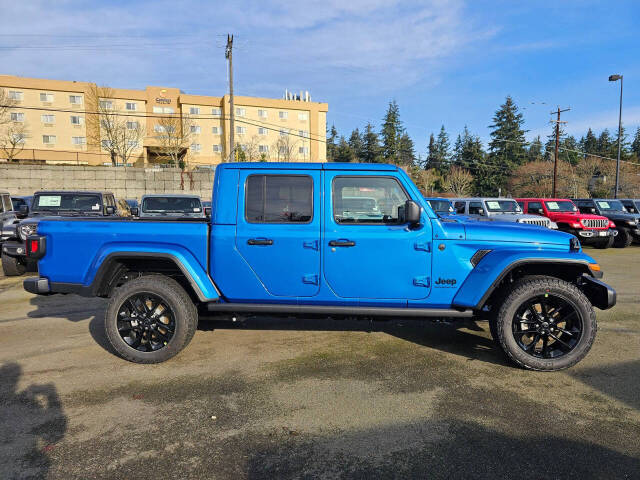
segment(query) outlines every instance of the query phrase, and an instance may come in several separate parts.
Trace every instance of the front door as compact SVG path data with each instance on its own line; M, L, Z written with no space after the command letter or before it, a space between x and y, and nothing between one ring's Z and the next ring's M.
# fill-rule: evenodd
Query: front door
M254 173L240 170L236 239L236 248L269 294L279 297L309 297L318 294L320 279L320 171L309 170L306 174L280 169L277 174L265 173Z
M403 206L410 197L398 178L387 174L378 174L351 176L339 171L325 171L325 228L323 239L323 254L324 276L328 285L336 295L343 298L358 299L363 303L382 301L395 305L406 305L406 300L416 300L428 297L430 290L431 258L431 226L423 211L423 220L420 226L411 228L399 220L398 208Z

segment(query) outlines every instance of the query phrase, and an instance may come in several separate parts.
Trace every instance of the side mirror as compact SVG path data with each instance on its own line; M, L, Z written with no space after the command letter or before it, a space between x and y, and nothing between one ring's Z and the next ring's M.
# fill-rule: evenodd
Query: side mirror
M19 208L19 214L22 216L27 216L29 212L29 208L28 205L21 205Z
M106 206L105 211L107 216L108 215L114 215L115 213L115 207L111 206Z
M485 213L485 210L483 208L479 208L481 209L478 209L478 213L479 215L483 215L484 217Z
M539 208L535 208L537 209L532 209L531 213L539 215L543 215L543 210Z
M415 201L411 200L407 200L404 206L404 210L405 222L411 225L416 225L420 223L421 211L420 207Z
M139 208L137 207L131 207L130 210L131 215L134 216L139 216Z
M204 207L204 212L206 217L211 217L212 209L211 207Z
M590 213L595 214L596 214L596 209L594 208L589 208Z

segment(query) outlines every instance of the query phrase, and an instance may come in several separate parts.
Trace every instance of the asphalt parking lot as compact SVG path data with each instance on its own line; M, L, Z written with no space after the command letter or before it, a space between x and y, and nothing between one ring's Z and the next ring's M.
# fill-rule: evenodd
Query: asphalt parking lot
M491 341L487 323L458 325L408 321L373 322L355 321L256 319L241 324L203 321L191 345L175 359L160 365L134 365L112 355L102 330L103 300L70 296L36 297L21 290L21 278L0 278L0 479L27 478L81 479L98 478L195 478L640 478L640 246L624 249L586 250L602 264L606 280L618 290L618 306L607 312L598 311L599 332L593 351L573 369L557 373L530 373L508 365Z

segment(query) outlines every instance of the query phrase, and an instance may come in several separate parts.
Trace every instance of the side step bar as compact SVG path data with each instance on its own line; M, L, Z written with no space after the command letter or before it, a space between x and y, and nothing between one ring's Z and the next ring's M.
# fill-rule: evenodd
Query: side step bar
M468 318L474 315L472 310L466 310L422 308L358 307L278 304L256 304L234 303L222 303L212 302L207 304L208 311L213 312L250 313L269 314L316 314L358 316L383 316L416 317Z

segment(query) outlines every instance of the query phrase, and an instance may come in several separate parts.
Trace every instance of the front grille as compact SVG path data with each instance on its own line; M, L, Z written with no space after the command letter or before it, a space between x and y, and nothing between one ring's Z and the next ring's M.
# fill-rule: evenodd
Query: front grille
M609 221L606 219L583 219L581 222L584 227L589 228L606 228L608 225Z
M520 222L523 223L547 227L549 226L549 220L545 219L525 219Z

